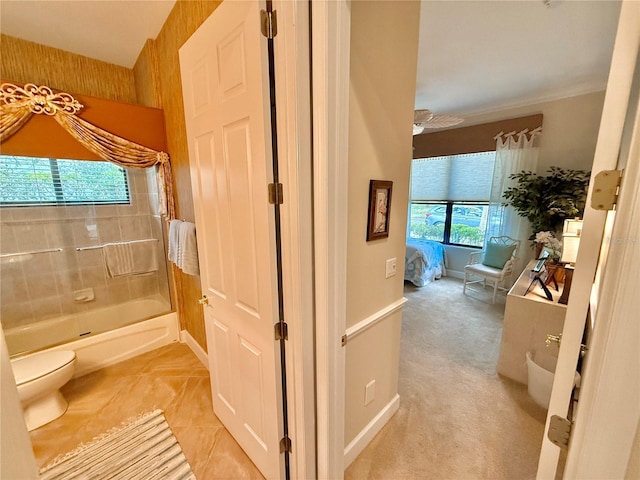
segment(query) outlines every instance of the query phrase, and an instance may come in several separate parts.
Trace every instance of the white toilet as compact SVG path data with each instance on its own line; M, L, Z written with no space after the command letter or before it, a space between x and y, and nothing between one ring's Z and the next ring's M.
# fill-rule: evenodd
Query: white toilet
M74 351L63 350L38 353L10 360L16 382L19 396L24 413L25 422L29 432L61 416L67 410L68 404L59 390L64 385L72 378L75 368L76 356Z

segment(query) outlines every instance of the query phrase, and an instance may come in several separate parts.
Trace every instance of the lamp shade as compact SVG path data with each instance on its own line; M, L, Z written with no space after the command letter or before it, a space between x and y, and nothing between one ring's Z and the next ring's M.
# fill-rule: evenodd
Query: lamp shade
M569 234L573 234L579 236L581 232L582 228L582 220L577 218L575 219L565 219L563 227L563 236Z
M564 263L568 263L575 264L576 259L579 245L580 241L580 236L575 234L565 234L562 241L563 245L561 260L560 261Z
M562 241L563 245L561 262L575 264L579 245L582 228L582 220L577 218L573 219L565 219L563 226L563 237Z

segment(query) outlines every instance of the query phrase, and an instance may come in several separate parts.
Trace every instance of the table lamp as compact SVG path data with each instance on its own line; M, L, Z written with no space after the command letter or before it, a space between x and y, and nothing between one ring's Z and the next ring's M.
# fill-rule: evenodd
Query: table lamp
M563 247L560 262L565 264L565 278L563 291L558 303L563 304L567 304L571 283L579 246L582 227L582 219L568 219L564 221L562 241Z

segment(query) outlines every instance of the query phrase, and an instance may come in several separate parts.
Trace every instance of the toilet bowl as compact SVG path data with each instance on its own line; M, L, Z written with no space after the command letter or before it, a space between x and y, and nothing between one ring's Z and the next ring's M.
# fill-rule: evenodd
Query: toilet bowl
M537 352L526 352L526 360L528 376L528 393L536 403L546 409L548 409L550 399L554 380L557 358L550 355L545 352L535 351ZM574 378L574 386L579 385L580 379L580 374L576 372Z
M25 422L29 432L61 416L66 411L68 404L59 390L64 385L72 378L74 372L76 360L75 352L64 350L38 353L11 360L11 365L17 385L18 393L23 409Z

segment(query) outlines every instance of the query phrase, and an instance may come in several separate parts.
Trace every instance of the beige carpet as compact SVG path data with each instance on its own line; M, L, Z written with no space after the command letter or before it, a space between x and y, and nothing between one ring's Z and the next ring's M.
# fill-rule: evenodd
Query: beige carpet
M491 292L463 296L461 280L446 277L419 289L405 282L405 295L408 299L403 316L399 383L400 409L379 434L346 471L345 479L523 479L535 477L546 412L529 398L525 386L500 377L495 371L499 350L505 297L501 295L495 306L490 304Z

